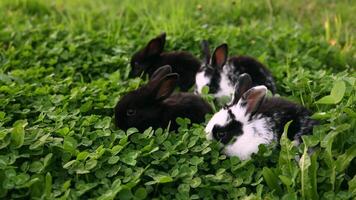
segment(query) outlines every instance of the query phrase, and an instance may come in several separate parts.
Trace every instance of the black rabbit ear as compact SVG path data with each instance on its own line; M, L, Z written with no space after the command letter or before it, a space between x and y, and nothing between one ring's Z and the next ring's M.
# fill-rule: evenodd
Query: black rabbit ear
M235 89L233 99L231 103L232 105L237 104L242 95L248 90L252 87L252 80L250 75L246 73L242 73L238 78L237 82L235 86Z
M259 107L262 103L267 93L267 88L264 86L257 86L250 89L242 95L242 96L238 104L246 110L245 115L249 114L252 115L257 111Z
M153 39L147 44L146 49L146 54L150 56L158 55L162 53L163 51L166 39L166 33L162 33L162 34Z
M201 43L202 52L203 56L204 62L208 64L210 60L211 56L210 53L209 44L207 40L203 40Z
M160 82L156 88L154 89L155 95L156 100L163 100L169 97L172 93L176 87L179 76L178 74L174 73L166 75L164 78L163 77L160 81Z
M166 65L161 67L160 67L154 71L155 72L151 75L150 82L153 81L158 81L166 75L171 73L172 71L172 69L170 65Z
M218 69L222 69L222 68L225 64L227 60L228 51L228 47L226 43L224 43L216 48L213 54L212 60L211 62L212 66L218 68Z

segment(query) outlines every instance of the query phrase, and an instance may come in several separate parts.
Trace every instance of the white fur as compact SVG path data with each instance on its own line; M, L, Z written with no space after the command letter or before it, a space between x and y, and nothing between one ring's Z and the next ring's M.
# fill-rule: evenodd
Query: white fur
M225 151L226 155L231 156L238 156L241 160L245 160L250 158L251 154L258 152L258 146L261 144L268 144L272 142L275 138L272 129L269 118L262 118L262 116L256 115L249 121L249 114L245 115L246 111L246 106L244 107L241 106L241 100L238 103L230 108L235 118L234 120L241 122L243 127L242 128L243 134L237 137L235 141L231 144L225 146ZM205 130L207 134L207 139L212 140L212 130L215 125L219 125L222 126L228 123L228 109L222 109L214 115L209 122Z
M206 77L205 71L201 71L203 72L198 72L196 75L196 90L199 94L203 92L202 91L203 87L209 84L210 83L210 79L207 75Z
M227 123L228 115L228 113L226 109L221 109L219 112L215 113L213 117L210 120L207 125L205 129L205 131L207 134L207 138L208 140L212 140L213 138L212 133L212 129L213 129L215 125L221 125L221 126Z
M214 96L218 98L225 96L227 96L231 97L234 92L234 84L232 83L231 82L228 77L228 74L231 73L231 66L227 64L223 67L223 70L221 74L221 78L219 84L220 88L219 90Z
M234 84L229 81L228 74L232 72L231 68L232 66L228 64L226 64L223 68L223 70L220 75L221 75L221 78L219 84L220 87L216 94L214 94L214 97L221 98L219 97L227 96L231 97L234 91ZM201 71L196 74L196 92L201 93L202 93L202 91L203 87L209 85L211 81L211 77L207 76L206 75L205 71Z
M242 160L249 159L252 154L258 152L258 146L261 144L268 144L272 142L274 138L274 135L272 131L268 126L268 119L264 118L259 118L261 119L253 120L247 124L243 124L243 133L241 136L237 137L234 143L230 144L225 147L225 151L226 155L231 156L238 156Z

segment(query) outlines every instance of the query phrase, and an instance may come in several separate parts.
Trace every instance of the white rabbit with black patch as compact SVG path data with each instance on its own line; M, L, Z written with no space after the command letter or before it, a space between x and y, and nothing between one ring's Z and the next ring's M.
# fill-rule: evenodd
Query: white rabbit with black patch
M267 68L261 63L255 59L251 57L245 56L235 56L228 58L228 44L223 44L217 47L214 52L211 58L210 53L209 46L207 41L202 41L202 49L204 57L202 64L196 76L196 92L201 93L204 86L209 86L209 92L213 94L217 98L224 96L231 96L234 92L234 87L237 81L240 74L246 73L250 75L252 79L252 86L265 85L274 95L276 91L276 88L273 77Z
M287 133L288 138L294 140L299 143L301 135L311 134L313 126L319 123L310 118L311 112L305 108L299 105L277 97L266 97L267 89L265 86L258 86L252 87L251 77L247 74L242 74L239 78L235 88L234 96L232 101L213 116L207 125L205 129L208 139L212 139L220 141L225 147L225 153L229 156L237 156L242 160L249 159L252 153L258 153L258 146L261 144L269 144L273 141L278 141L286 123L292 120Z

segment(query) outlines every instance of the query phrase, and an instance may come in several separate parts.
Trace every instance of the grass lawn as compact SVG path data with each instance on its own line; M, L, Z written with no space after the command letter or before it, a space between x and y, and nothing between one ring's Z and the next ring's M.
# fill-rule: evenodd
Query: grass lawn
M351 0L315 0L305 1L283 0L234 0L178 0L105 0L101 1L77 0L0 0L0 199L213 199L356 199L356 69L355 39L356 25L356 2ZM188 129L189 120L178 119L181 126L177 133L170 133L163 129L154 130L149 129L142 133L132 128L125 132L114 127L112 120L112 109L121 96L146 82L140 78L128 79L129 61L133 53L162 31L167 33L166 50L187 50L200 57L200 41L207 38L213 47L224 42L228 42L231 55L249 55L257 58L269 68L276 79L278 94L303 105L315 113L313 117L321 122L312 135L303 138L304 143L296 148L286 137L282 137L279 148L261 146L259 153L250 160L241 162L237 157L225 157L218 143L205 140L204 124L194 125ZM313 153L307 153L312 147ZM204 97L211 100L210 95Z

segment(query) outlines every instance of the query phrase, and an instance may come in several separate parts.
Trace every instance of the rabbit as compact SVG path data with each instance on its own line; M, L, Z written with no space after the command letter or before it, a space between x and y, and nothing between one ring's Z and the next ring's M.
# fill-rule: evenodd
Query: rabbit
M207 41L203 40L202 43L202 53L204 57L202 64L196 76L196 84L195 93L202 93L202 89L205 85L209 87L209 93L213 94L215 98L219 98L225 96L232 96L234 89L235 84L240 74L247 73L252 77L252 82L253 86L264 85L274 94L276 93L276 88L275 84L274 79L269 71L265 66L255 59L251 57L245 56L235 56L228 58L228 46L226 43L222 44L215 49L211 58L210 54L209 45Z
M278 141L286 123L293 120L289 127L287 134L289 139L294 140L295 144L299 144L301 135L311 134L313 126L318 125L317 121L310 118L311 112L302 106L279 97L266 97L267 90L266 86L258 86L252 87L253 83L251 77L247 74L243 74L239 76L232 101L213 116L206 126L205 131L209 140L218 140L223 144L226 155L231 156L236 156L243 160L249 159L252 154L258 152L258 146L261 144L269 144L274 141Z
M188 91L195 83L195 75L199 69L201 64L199 59L187 52L181 51L163 52L164 47L166 39L166 34L162 32L162 34L150 40L146 46L134 54L131 59L131 71L129 76L132 77L140 76L143 73L148 74L150 78L155 70L162 66L167 65L171 66L173 72L179 74L178 86L180 87L181 91Z
M192 93L179 92L172 94L177 84L179 76L178 74L172 72L172 68L168 65L159 68L155 71L147 84L136 90L130 92L121 98L114 109L116 126L121 129L127 129L131 127L136 127L139 131L143 131L148 128L151 127L156 129L160 127L165 128L170 123L171 130L176 130L178 127L175 121L177 117L188 118L190 119L192 123L200 123L205 121L205 115L208 113L212 113L212 107L199 96Z

